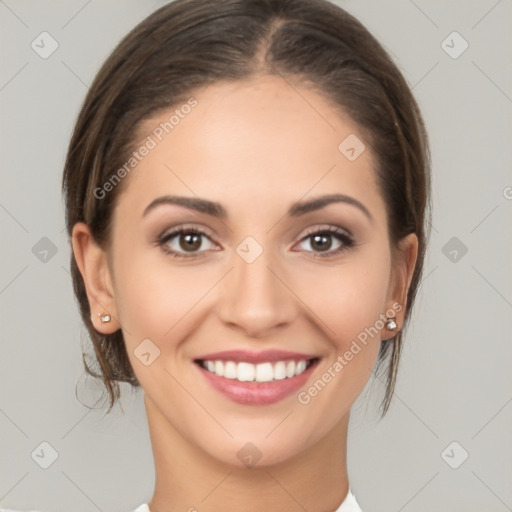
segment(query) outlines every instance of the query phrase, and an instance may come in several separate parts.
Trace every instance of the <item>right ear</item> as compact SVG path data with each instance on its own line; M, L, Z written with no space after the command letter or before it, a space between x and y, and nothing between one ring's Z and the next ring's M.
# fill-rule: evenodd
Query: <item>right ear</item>
M80 222L74 225L71 238L73 252L79 270L82 276L85 286L91 313L91 321L97 331L105 335L111 334L120 328L117 313L111 275L106 252L96 243L87 224ZM110 322L102 322L100 315L110 315Z

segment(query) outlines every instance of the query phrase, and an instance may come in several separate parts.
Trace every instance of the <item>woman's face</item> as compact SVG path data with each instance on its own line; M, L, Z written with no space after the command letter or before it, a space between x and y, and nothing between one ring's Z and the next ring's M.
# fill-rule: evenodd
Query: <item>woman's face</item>
M197 104L191 108L175 107L142 124L141 143L151 147L126 177L114 212L112 238L108 254L104 292L94 292L115 320L109 324L95 324L106 334L121 325L130 360L154 417L149 419L220 461L242 466L244 450L259 450L259 465L281 462L339 432L348 419L349 409L366 384L376 361L381 341L394 335L383 326L385 315L394 313L401 326L406 291L415 259L415 236L410 236L403 252L411 268L392 262L384 201L376 181L375 160L358 127L313 90L289 85L280 78L262 77L245 82L218 83L194 95ZM173 202L172 198L188 199L197 209ZM171 128L164 124L177 109ZM339 200L310 203L326 196ZM208 369L229 374L225 377L211 373ZM185 234L172 234L182 228Z

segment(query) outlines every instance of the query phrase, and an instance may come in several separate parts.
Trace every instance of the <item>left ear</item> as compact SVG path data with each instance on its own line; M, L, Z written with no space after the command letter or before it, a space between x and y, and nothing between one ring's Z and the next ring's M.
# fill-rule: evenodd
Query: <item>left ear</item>
M395 320L398 326L397 332L403 327L407 302L407 297L410 285L416 264L418 252L418 239L416 234L412 233L401 239L394 253L387 303L387 310L396 311L395 316Z

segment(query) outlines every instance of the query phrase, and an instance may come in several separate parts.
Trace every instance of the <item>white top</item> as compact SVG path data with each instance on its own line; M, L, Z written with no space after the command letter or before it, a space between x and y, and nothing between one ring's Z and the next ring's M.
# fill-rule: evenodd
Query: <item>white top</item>
M340 506L335 512L362 512L362 511L350 489L349 489L348 493L344 500ZM131 512L150 512L148 504L142 504L133 511ZM7 509L1 508L0 512L22 512L12 509ZM34 510L33 510L28 512L39 512Z

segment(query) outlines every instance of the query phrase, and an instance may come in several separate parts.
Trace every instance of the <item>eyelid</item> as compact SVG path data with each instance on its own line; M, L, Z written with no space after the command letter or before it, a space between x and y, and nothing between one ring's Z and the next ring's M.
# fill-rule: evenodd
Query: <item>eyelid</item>
M210 239L214 238L213 231L205 226L201 225L191 224L182 224L180 223L170 227L166 227L157 237L158 242L167 236L172 234L176 234L182 231L186 231L187 230L199 232L204 235L210 238Z
M335 233L343 234L347 236L352 239L354 238L353 234L348 229L337 226L326 224L324 225L315 225L307 229L304 235L300 237L300 241L309 236L316 233L324 231Z

